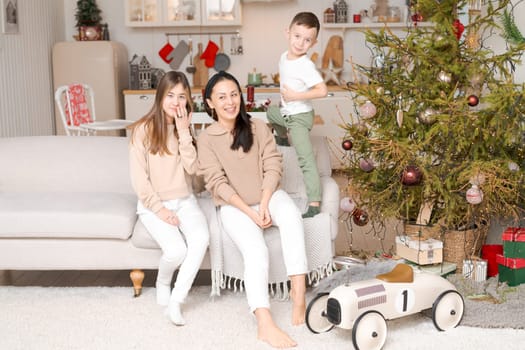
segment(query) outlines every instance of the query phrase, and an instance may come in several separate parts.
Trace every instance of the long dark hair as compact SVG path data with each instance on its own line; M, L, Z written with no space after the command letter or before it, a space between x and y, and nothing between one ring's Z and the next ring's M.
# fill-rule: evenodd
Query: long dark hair
M215 111L208 105L207 100L210 99L213 89L218 82L225 80L229 80L234 82L238 89L240 97L240 106L239 113L236 118L233 133L233 141L230 147L233 150L238 150L241 146L245 153L249 152L253 144L253 134L251 128L251 116L247 113L243 96L240 84L234 76L224 71L220 71L209 79L204 91L203 101L205 101L204 106L207 113L210 116L217 122L218 118Z
M173 87L179 84L182 84L187 100L186 108L189 114L193 109L193 105L190 85L184 73L176 71L169 71L163 75L158 85L153 106L147 114L129 127L134 131L136 126L144 124L148 135L147 146L151 154L171 154L167 146L168 129L166 121L165 113L162 106L164 98ZM175 129L175 136L178 137L178 133Z

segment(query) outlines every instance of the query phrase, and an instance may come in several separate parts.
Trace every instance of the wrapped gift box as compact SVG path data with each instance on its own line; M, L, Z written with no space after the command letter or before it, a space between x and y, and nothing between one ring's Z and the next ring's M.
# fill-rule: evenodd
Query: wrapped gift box
M441 263L443 260L443 244L440 240L432 239L421 240L408 236L396 236L396 251L397 255L419 265L424 265Z
M502 235L503 245L503 255L508 258L525 258L525 228L519 227L509 227L504 231Z
M498 254L496 258L499 268L499 282L506 282L510 286L516 286L522 283L525 283L525 258L511 258Z

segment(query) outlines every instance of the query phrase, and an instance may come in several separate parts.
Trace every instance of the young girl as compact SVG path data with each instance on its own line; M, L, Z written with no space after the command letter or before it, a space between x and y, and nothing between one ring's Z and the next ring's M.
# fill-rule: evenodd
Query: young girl
M199 269L209 242L209 233L206 219L193 194L190 175L195 174L197 163L197 155L193 137L190 132L190 124L192 109L191 91L187 79L183 73L171 71L163 76L158 86L153 107L146 115L131 126L132 132L129 146L130 170L132 185L138 197L137 212L143 224L162 249L162 256L160 260L156 285L157 304L168 305L169 317L173 323L180 326L185 324L180 305L184 302ZM179 266L179 272L172 292L171 283L174 272Z
M272 225L279 227L286 268L291 281L292 317L292 324L297 325L304 323L305 313L305 275L307 271L303 223L300 211L285 191L278 189L282 172L282 156L277 150L274 138L268 126L262 120L252 120L246 111L239 83L233 76L225 72L219 72L209 80L204 93L206 111L216 121L200 133L198 141L199 174L204 175L206 187L212 195L215 203L219 208L218 212L225 232L230 236L242 254L244 262L244 282L250 311L255 314L258 326L258 337L273 346L280 348L296 346L296 342L274 323L270 310L268 291L268 250L263 235L263 230Z

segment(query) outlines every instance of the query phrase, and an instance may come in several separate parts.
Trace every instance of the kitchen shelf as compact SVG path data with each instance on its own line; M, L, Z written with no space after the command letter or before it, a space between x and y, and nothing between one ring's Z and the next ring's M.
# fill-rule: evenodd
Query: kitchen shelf
M413 22L363 22L359 23L324 23L322 28L329 29L356 30L379 29L386 27L393 29L399 29L415 27L414 26ZM417 22L417 26L422 27L429 27L433 25L433 22Z

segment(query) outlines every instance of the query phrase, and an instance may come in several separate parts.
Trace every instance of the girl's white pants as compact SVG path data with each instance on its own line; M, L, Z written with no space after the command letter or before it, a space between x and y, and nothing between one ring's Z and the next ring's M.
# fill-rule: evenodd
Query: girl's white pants
M268 282L269 258L268 250L263 236L264 232L252 219L236 207L229 205L222 205L219 210L221 223L225 231L231 238L242 254L244 262L244 284L251 313L258 308L269 308ZM269 210L273 225L279 228L284 261L288 276L304 274L307 272L307 263L305 247L303 222L301 213L293 201L284 190L276 190L269 201ZM258 205L253 206L253 208L258 209Z
M165 206L176 214L180 222L179 226L173 226L163 221L154 213L148 209L139 201L137 205L137 213L145 227L161 248L163 254L160 260L157 281L165 285L170 285L175 271L180 265L178 275L172 293L171 300L183 303L192 285L201 264L209 243L209 233L207 221L194 195L186 197L162 202Z

